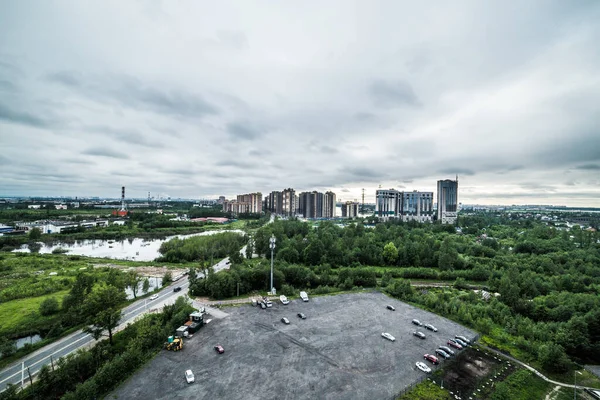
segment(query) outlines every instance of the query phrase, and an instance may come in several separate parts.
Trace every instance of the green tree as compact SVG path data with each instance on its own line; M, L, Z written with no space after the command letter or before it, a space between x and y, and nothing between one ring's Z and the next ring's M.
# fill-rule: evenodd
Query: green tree
M51 298L47 298L40 304L39 311L42 316L48 316L54 314L59 311L59 304L55 297L49 297Z
M143 284L142 289L144 293L148 293L150 286L150 282L148 278L145 278L143 282Z
M93 335L96 340L104 335L108 336L110 344L114 344L112 338L114 329L118 324L121 318L121 311L119 306L126 300L126 296L123 290L106 284L102 284L95 287L88 297L85 300L83 304L83 311L86 316L86 323L91 324L83 330ZM103 333L107 330L107 334Z
M172 283L173 281L173 279L171 271L167 270L164 275L162 281L162 285L163 287L168 285Z
M570 362L562 346L554 343L550 343L541 345L538 350L538 360L544 369L551 372L556 372L560 373L565 372L570 368Z
M3 357L9 356L13 354L16 350L16 343L13 341L4 336L0 337L0 355Z
M383 253L383 257L387 265L395 265L398 258L398 250L394 244L393 242L390 242L384 246Z
M440 247L440 250L438 262L438 267L442 270L452 270L458 261L458 253L456 247L448 235L443 241Z
M30 240L38 240L41 238L42 234L42 232L40 228L35 227L30 230L29 235L28 235Z
M131 288L134 298L137 298L137 295L140 287L140 283L142 283L143 278L135 271L130 271L127 275L126 279L127 285Z

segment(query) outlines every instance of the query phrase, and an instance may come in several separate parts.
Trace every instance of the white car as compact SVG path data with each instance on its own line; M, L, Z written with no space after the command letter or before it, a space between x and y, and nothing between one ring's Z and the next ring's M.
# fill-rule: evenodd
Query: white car
M281 303L284 305L290 304L289 303L289 301L285 295L281 295L280 298Z
M269 300L266 301L266 306L267 308L271 308L272 306L272 302Z
M394 337L390 334L385 332L381 334L381 336L393 342L395 341L395 337Z
M309 300L307 293L305 291L301 291L300 294L300 296L303 301L304 302L308 302Z
M185 372L185 376L187 383L193 383L194 381L194 375L192 371L190 370L186 370Z
M154 300L158 298L160 296L157 294L153 294L155 295L150 296L150 300Z
M416 365L418 369L426 373L430 373L431 372L431 368L430 368L425 364L424 363L419 361L420 362L416 362Z

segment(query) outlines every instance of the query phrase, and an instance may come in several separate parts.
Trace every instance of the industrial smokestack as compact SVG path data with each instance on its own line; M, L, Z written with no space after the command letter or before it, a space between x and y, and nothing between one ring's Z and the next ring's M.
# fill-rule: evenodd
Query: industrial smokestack
M122 199L121 210L124 211L126 210L125 205L125 186L122 186Z

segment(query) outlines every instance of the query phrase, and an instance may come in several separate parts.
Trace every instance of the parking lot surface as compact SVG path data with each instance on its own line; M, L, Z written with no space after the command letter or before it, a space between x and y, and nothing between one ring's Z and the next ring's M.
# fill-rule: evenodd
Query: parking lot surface
M106 398L131 399L135 398L158 399L381 399L390 398L418 379L423 373L416 369L415 361L422 361L425 353L433 354L436 348L455 335L463 335L470 339L475 337L475 333L454 322L375 292L317 297L311 297L309 303L294 299L287 306L274 301L273 308L264 310L247 305L222 309L229 314L229 318L214 319L191 338L185 341L183 350L179 352L163 351ZM415 318L424 323L432 323L438 330L437 334L411 324ZM195 383L187 384L184 375L186 369L191 369L195 376ZM412 335L416 328L425 333L426 339L422 340ZM388 332L396 338L395 342L384 339L381 332ZM224 346L225 354L217 354L213 347L218 344ZM282 316L291 320L288 326L281 322ZM299 311L307 315L306 319L297 318ZM386 304L392 304L396 311L386 309ZM437 368L425 361L433 369Z

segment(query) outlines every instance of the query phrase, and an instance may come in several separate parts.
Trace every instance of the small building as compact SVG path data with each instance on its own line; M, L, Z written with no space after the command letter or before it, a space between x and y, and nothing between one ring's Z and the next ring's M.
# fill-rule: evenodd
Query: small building
M41 207L41 205L28 205L28 209L40 209Z

